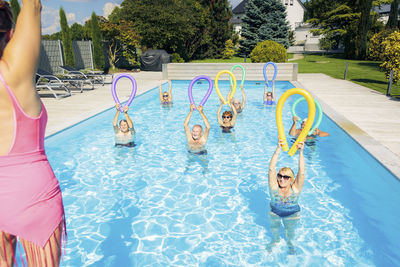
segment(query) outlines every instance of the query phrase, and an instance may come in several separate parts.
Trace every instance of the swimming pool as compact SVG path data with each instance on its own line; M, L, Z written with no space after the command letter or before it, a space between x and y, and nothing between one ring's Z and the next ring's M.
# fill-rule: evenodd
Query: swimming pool
M115 148L112 124L115 109L106 111L69 129L46 139L47 154L62 188L67 220L68 241L62 266L268 266L272 265L307 266L400 266L400 215L400 182L328 118L324 117L320 128L330 133L330 137L318 139L306 147L306 180L300 200L302 211L296 234L297 255L288 255L283 239L270 253L265 248L271 238L269 227L269 201L267 175L267 166L276 146L277 136L274 108L264 107L261 103L263 83L245 82L247 102L244 112L238 116L234 133L222 134L215 117L219 102L215 90L203 109L212 126L207 146L208 156L194 156L187 153L183 122L189 110L187 91L189 81L173 81L174 105L170 108L160 107L157 90L153 90L135 99L129 113L137 131L136 148ZM293 166L296 172L298 156L290 157L282 152L277 166ZM283 112L285 131L289 130L291 123L290 107L287 103ZM278 82L276 92L278 96L293 85L288 82ZM202 121L195 111L189 126ZM193 92L198 103L200 92L197 86Z

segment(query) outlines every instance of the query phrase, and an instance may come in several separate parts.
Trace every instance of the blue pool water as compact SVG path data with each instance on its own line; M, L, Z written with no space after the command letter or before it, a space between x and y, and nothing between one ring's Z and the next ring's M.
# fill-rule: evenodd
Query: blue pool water
M245 82L247 105L238 117L234 132L230 134L221 133L216 116L219 101L215 90L203 109L212 126L207 147L208 155L194 156L187 153L183 123L189 110L187 91L189 81L173 81L173 107L160 107L157 89L135 98L129 111L137 132L135 148L115 148L112 124L115 109L108 110L65 131L46 139L47 154L62 188L67 221L68 241L62 266L298 266L400 266L400 182L325 115L320 128L332 135L309 143L305 148L306 168L306 180L300 199L301 217L296 230L296 255L289 255L283 238L270 253L265 247L271 239L269 216L269 202L267 168L277 142L274 108L262 106L263 83ZM298 155L291 157L282 152L277 166L291 166L297 173ZM292 124L290 106L297 97L292 97L285 105L283 113L286 133ZM194 87L193 92L198 103L208 87L205 83ZM293 85L288 82L278 82L276 92L278 97ZM198 112L194 112L190 125L201 122ZM226 93L227 82L220 82L221 90ZM298 112L305 116L306 106L297 105L304 110Z

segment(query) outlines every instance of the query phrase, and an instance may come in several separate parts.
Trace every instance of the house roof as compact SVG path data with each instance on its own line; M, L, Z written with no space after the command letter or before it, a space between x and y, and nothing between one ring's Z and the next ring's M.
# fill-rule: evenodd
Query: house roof
M245 9L248 2L248 0L244 0L236 6L232 11L233 14L243 14L245 13ZM297 0L303 8L304 10L306 9L303 3L299 0Z
M378 6L374 8L374 11L378 12L380 14L389 14L391 9L391 5L389 4L383 4L385 5ZM399 10L400 8L400 3L399 5Z
M245 8L247 4L248 0L244 0L236 6L232 11L233 14L241 14L245 13Z

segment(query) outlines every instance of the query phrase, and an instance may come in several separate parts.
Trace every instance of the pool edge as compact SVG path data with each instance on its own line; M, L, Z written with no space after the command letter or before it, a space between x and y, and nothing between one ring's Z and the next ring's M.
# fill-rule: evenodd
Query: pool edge
M341 114L335 110L325 102L313 94L313 95L320 103L324 107L323 111L335 124L349 135L356 142L362 147L383 166L390 172L400 181L400 167L397 162L400 162L400 157L375 139ZM300 82L296 81L290 81L294 86L307 89L307 87L303 86Z

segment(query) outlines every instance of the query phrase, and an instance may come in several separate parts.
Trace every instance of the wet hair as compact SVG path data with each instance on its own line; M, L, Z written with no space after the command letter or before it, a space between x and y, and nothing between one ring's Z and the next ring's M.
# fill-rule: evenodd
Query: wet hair
M2 40L5 36L12 28L13 27L12 14L10 7L8 3L2 0L0 0L0 40Z
M282 172L286 174L289 174L294 181L294 174L293 170L289 167L284 167L280 169L279 172Z
M199 124L197 124L193 126L192 129L194 129L195 127L199 127L202 131L202 126Z
M233 116L231 111L227 111L223 112L222 116L227 116L228 115L232 117Z
M119 126L121 126L121 123L124 122L128 124L127 120L126 119L123 119L119 122ZM129 124L128 127L129 129Z

